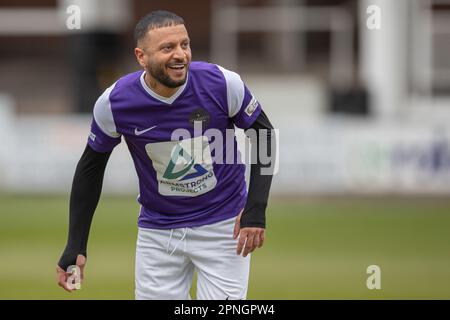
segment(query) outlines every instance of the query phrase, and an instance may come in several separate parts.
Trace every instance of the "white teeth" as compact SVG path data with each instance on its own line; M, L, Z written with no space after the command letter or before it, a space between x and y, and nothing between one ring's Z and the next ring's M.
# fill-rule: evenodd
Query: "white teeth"
M180 64L182 65L173 65L168 68L176 69L180 69L184 68L184 65Z

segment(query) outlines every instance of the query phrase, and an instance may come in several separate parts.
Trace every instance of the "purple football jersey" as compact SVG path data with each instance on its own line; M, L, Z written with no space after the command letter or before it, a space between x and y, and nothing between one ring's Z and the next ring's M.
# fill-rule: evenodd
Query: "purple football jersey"
M120 142L123 135L133 160L139 180L140 194L138 198L141 208L138 223L139 227L164 229L201 226L234 217L244 208L247 196L245 178L245 166L240 159L234 132L234 125L243 129L249 128L261 112L261 106L242 81L238 74L216 65L203 62L191 62L186 83L170 98L160 96L150 89L144 81L145 71L134 72L121 78L104 92L96 102L88 143L97 152L110 152ZM223 144L214 144L218 138L209 131L220 132L223 136ZM231 143L225 143L227 132L233 132ZM187 134L180 137L173 133L181 131ZM230 156L233 164L229 163Z

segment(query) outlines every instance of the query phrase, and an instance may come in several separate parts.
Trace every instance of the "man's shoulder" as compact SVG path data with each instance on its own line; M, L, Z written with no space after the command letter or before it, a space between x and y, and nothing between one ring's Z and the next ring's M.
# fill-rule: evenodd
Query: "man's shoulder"
M190 67L190 71L196 76L200 78L205 78L210 81L215 79L220 82L224 83L235 82L241 82L241 78L239 74L224 67L220 65L201 61L196 61L191 63Z
M215 88L220 89L224 88L226 85L226 78L223 71L223 67L219 65L207 62L201 61L192 61L189 67L190 75L194 79L193 83L197 86L201 86L210 89L210 90Z
M209 78L207 79L215 78L218 80L224 79L223 74L222 67L216 64L211 63L202 61L194 61L190 63L189 69L190 73L196 77L201 78Z
M96 104L97 109L108 109L112 111L119 106L128 106L130 102L139 99L139 94L138 96L139 88L140 77L144 71L142 70L126 74L121 77L109 86L101 95L97 101Z
M139 81L141 74L142 76L143 70L139 70L122 76L113 84L113 88L112 93L118 93L116 92L124 89L128 89L131 86L136 85Z
M218 68L218 65L204 61L192 61L189 67L190 71L195 72L217 72Z

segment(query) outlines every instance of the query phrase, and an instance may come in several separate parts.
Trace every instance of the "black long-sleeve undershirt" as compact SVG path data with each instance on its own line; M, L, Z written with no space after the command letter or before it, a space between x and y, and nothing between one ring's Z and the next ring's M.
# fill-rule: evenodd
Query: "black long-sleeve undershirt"
M249 129L254 129L258 133L255 135L248 135L252 144L252 148L256 148L257 152L252 152L251 157L251 165L248 195L246 205L242 214L241 221L241 228L248 227L258 227L265 228L266 224L265 213L267 205L273 174L263 174L261 173L264 168L270 171L269 168L274 165L273 161L275 161L272 152L275 147L275 142L272 136L273 130L272 132L273 127L263 110ZM259 151L263 144L267 147L267 156L271 158L271 162L263 164L259 156ZM266 143L262 144L260 139L266 139ZM245 133L249 133L247 129ZM256 159L254 159L255 153L256 155Z
M73 181L70 199L69 222L69 231L67 245L58 263L61 268L65 270L71 265L74 265L78 254L87 256L87 245L90 228L93 216L100 198L105 170L111 152L105 153L97 152L87 145L82 156L77 165ZM246 204L241 219L241 227L265 227L265 212L271 183L272 179L272 175L261 175L261 169L268 166L261 163L259 157L256 160L252 159L248 196ZM261 113L251 127L258 132L255 138L250 135L252 146L259 148L259 130L264 129L266 134L269 156L271 148L271 130L273 128L264 112Z
M67 245L60 259L58 264L62 269L66 270L68 266L74 265L78 254L87 256L87 244L91 222L101 194L104 174L107 163L112 152L100 153L95 151L88 145L87 145L77 165L73 181L70 198L69 219L69 228Z

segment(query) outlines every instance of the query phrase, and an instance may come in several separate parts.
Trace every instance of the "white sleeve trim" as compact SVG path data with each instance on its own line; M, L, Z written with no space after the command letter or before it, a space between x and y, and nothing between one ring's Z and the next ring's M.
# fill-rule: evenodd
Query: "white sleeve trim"
M224 76L226 81L227 91L228 110L228 114L230 118L234 116L238 113L241 108L244 98L244 84L239 75L232 71L226 69L220 66L218 66Z
M95 104L93 114L94 112L94 118L97 124L102 131L107 135L113 138L117 138L121 135L117 133L115 124L112 113L110 100L109 97L111 92L115 86L116 82L113 85L106 89L102 95L98 99Z

